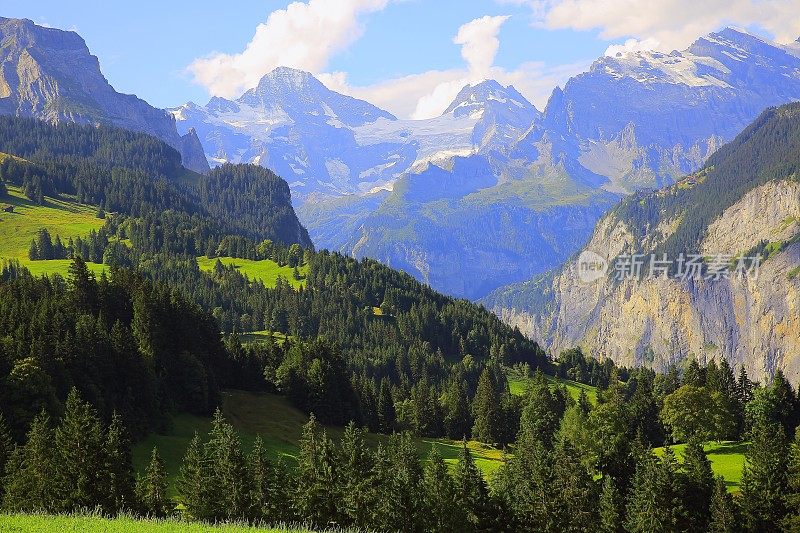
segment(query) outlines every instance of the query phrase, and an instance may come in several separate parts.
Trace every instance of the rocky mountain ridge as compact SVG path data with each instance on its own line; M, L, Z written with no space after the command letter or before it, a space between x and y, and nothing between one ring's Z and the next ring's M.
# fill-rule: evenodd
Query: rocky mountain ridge
M174 118L164 110L156 109L137 97L116 92L101 73L98 59L91 54L85 42L77 33L39 26L26 19L0 18L0 114L37 118L51 123L72 122L83 124L105 124L150 134L164 141L181 153L184 166L201 173L209 170L200 142L193 130L189 130L183 135L178 134Z
M665 189L629 198L602 218L582 253L558 270L528 282L496 291L484 302L505 320L519 326L527 335L545 342L554 353L577 345L596 358L608 357L623 365L646 365L661 370L690 356L702 360L726 358L733 366L744 365L751 376L764 382L779 368L795 383L800 382L800 173L800 105L795 104L768 111L731 143L720 150L701 171ZM720 255L731 265L730 275L716 280L713 276L681 278L671 275L618 280L613 267L615 260L635 254L677 257L681 253L700 253L709 265ZM607 274L593 281L581 274L583 252L602 259L608 267ZM759 256L763 258L757 270L739 276L735 268L740 259ZM713 211L713 215L705 217L699 210Z

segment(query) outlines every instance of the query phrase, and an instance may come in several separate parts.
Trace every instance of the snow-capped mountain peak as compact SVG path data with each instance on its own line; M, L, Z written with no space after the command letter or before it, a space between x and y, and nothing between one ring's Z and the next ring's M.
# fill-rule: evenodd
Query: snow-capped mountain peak
M473 113L477 110L482 110L489 106L502 106L521 111L535 110L535 107L512 86L505 87L494 80L485 80L474 85L466 85L459 93L443 114L453 113L457 116L465 115Z

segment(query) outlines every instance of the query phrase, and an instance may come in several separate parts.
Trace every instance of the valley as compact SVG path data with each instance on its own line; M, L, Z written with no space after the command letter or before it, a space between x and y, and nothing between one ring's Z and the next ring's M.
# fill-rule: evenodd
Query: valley
M601 46L608 33L580 30L594 45L568 40L597 60L555 68L531 61L512 71L495 63L501 35L577 36L536 22L515 25L526 2L493 7L517 14L479 17L460 26L454 39L466 69L433 70L368 86L337 68L359 55L343 54L384 10L437 9L432 3L296 1L270 13L242 53L211 53L167 74L165 66L200 52L184 21L209 29L190 9L176 23L163 5L153 27L169 19L170 27L132 45L123 29L113 35L86 16L92 50L79 34L26 19L0 18L0 531L308 531L734 533L800 530L800 43L755 22L737 30L716 22L686 29L681 48L667 52L651 39ZM109 56L103 34L134 57L150 56L134 72L162 72L147 94L171 94L167 110L113 88L135 85L126 55ZM203 39L234 51L221 12ZM152 13L117 5L134 27ZM383 60L371 75L384 77L401 65ZM558 1L539 6L544 13L566 8ZM161 38L181 39L152 54ZM208 103L183 102L208 92ZM625 11L650 13L644 4Z

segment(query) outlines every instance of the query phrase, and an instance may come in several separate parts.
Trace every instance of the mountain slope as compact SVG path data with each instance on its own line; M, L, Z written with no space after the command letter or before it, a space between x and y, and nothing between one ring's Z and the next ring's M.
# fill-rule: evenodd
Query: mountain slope
M646 365L661 369L690 355L702 360L725 358L733 365L744 365L752 377L764 381L781 368L794 383L800 381L800 108L800 103L766 111L732 142L719 150L700 171L665 189L628 198L601 220L585 250L597 254L610 265L608 274L593 282L582 276L574 260L552 274L495 292L485 302L499 314L556 351L578 345L597 357L609 357L624 365ZM705 257L707 269L720 257L731 266L738 265L738 258L764 255L757 276L732 276L717 280L706 271L704 279L676 279L676 263L669 276L618 280L613 268L615 258L639 254L676 259L682 254L698 253Z
M306 73L281 68L267 75L258 87L234 102L213 98L206 107L189 103L174 110L180 131L198 130L211 161L250 161L269 167L290 181L299 215L317 245L358 257L372 257L404 270L448 293L478 299L497 287L526 279L558 265L585 243L599 217L621 197L639 190L661 187L698 168L723 143L730 140L768 106L800 99L800 58L796 50L729 29L699 39L686 50L669 54L642 52L599 58L588 72L577 76L553 93L542 115L514 89L490 80L464 88L440 117L422 121L399 120L367 103L335 94Z
M77 33L38 26L26 19L10 19L0 17L0 114L38 118L52 123L73 122L84 124L105 124L150 134L161 139L180 152L185 166L200 173L209 169L196 135L190 131L181 137L177 132L174 120L169 113L151 106L135 96L117 93L102 75L97 58L91 55L83 39Z

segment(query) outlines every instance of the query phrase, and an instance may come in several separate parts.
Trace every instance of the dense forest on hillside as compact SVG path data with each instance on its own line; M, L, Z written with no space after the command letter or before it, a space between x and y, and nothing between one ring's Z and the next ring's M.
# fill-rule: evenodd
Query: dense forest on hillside
M292 211L284 181L252 166L224 166L207 177L193 176L157 155L166 149L136 135L110 129L51 126L15 119L2 119L0 148L20 157L0 161L0 179L23 187L32 201L46 202L49 195L70 195L95 204L107 219L102 229L64 243L41 230L31 247L31 259L71 258L69 277L35 278L14 262L3 264L0 274L0 491L3 510L68 512L97 506L109 515L122 511L156 515L172 513L176 505L167 498L164 464L155 449L148 470L135 481L130 461L130 441L168 424L174 412L210 414L218 407L222 388L275 391L315 418L305 432L296 466L275 462L258 446L246 456L235 430L217 415L207 440L198 436L187 451L179 481L183 516L191 519L298 520L384 530L546 531L648 531L760 531L797 525L798 443L788 444L800 420L797 393L779 372L769 384L755 384L722 361L703 367L693 360L660 376L647 369L623 369L570 349L552 361L541 348L479 305L446 297L408 276L371 260L359 261L309 247ZM453 476L434 452L424 464L409 444L411 435L473 439L506 450L508 459L490 481L481 477L466 446ZM714 480L700 443L711 440L752 440L739 498L731 499L721 481ZM211 272L201 272L196 258L201 255L275 261L307 272L297 289L282 280L269 287L217 262ZM597 386L597 405L547 381L541 371ZM389 445L367 450L359 427L395 435ZM673 443L688 443L682 466L669 450L658 459L648 450ZM352 425L337 445L315 424ZM512 395L507 375L511 367L528 382L526 394ZM97 278L86 266L86 260L105 263L107 271ZM268 330L260 342L243 343L242 333ZM130 162L105 151L144 150ZM262 203L238 195L265 194Z
M1 116L0 121L0 152L15 155L0 161L0 180L22 187L30 199L41 204L46 196L74 195L79 202L96 205L107 211L149 219L155 241L170 252L200 256L227 235L244 234L256 240L270 239L285 245L296 243L311 248L307 232L299 223L291 207L288 187L285 182L270 172L253 165L226 165L205 176L193 173L181 167L179 153L161 141L147 135L109 127L97 127L63 124L55 126L29 119ZM248 193L260 194L257 199L234 201Z

